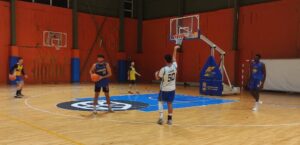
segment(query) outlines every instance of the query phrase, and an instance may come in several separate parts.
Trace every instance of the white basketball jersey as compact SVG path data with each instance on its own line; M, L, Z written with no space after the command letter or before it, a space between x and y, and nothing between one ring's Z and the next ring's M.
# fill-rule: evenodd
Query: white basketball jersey
M161 80L161 85L160 87L161 91L174 91L176 88L176 80L177 68L177 64L176 62L172 62L174 63L170 66L166 66L160 69L159 73L159 77L163 80Z

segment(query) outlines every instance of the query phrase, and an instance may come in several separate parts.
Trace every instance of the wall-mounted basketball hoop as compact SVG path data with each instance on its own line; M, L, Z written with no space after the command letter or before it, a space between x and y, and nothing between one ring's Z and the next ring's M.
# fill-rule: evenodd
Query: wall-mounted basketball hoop
M55 50L60 50L62 48L66 48L67 46L67 33L60 32L48 31L43 31L43 46L53 48L57 49Z

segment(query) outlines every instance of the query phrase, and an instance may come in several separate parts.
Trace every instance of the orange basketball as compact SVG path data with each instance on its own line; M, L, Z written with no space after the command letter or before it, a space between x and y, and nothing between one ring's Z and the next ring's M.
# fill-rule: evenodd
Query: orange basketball
M10 73L9 78L9 80L12 81L16 80L16 76L15 75L11 75Z
M92 74L91 76L91 80L94 82L96 82L100 80L100 76L96 74Z

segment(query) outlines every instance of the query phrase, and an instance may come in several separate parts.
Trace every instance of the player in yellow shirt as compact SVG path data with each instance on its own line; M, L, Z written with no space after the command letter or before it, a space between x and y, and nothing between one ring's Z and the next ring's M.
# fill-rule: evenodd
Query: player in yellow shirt
M17 84L17 89L15 98L20 98L25 95L22 94L22 90L24 86L24 82L23 77L26 78L27 78L27 74L26 76L23 64L23 58L20 57L17 64L14 65L10 70L10 75L14 75L16 79L15 80Z
M135 63L136 62L132 61L129 68L128 75L128 79L130 83L129 86L130 91L129 89L128 93L133 94L133 92L131 90L135 88L136 84L136 75L141 76L141 74L139 74L136 70L134 66L135 66ZM137 93L139 93L138 91Z

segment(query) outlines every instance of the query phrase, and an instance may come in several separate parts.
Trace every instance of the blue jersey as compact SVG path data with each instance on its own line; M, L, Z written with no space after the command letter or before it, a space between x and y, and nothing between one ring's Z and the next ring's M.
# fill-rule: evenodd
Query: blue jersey
M252 73L251 78L252 79L262 80L264 77L263 68L264 64L261 62L254 62L250 65L252 65L252 71L251 69Z
M95 73L101 76L106 76L108 73L106 65L107 67L107 63L105 62L103 63L97 63L95 69ZM104 86L108 85L109 80L108 78L104 78L97 82L100 86Z

